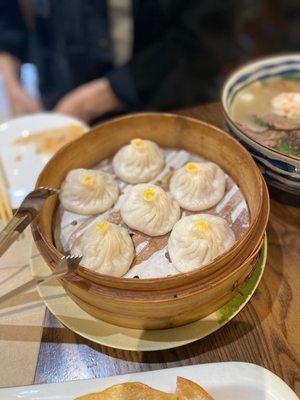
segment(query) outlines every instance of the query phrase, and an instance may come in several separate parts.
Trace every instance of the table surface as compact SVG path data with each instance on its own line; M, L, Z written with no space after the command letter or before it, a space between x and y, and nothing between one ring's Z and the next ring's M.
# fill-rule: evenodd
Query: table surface
M270 221L267 229L269 249L266 268L261 283L247 306L230 322L218 331L205 338L191 344L170 350L151 352L134 352L118 350L101 346L83 338L61 325L55 317L47 310L45 316L33 383L46 383L98 377L202 363L229 361L241 361L255 363L270 370L282 378L299 396L300 392L300 300L299 292L300 284L300 234L300 208L280 203L272 197ZM181 114L190 116L204 120L220 127L224 124L220 106L216 103L183 110ZM30 341L30 332L26 332L23 350ZM14 373L20 372L17 365L14 368Z

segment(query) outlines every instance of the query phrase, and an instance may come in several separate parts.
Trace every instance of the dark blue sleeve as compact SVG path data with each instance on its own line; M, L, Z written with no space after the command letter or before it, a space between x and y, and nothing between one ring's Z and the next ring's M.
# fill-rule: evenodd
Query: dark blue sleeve
M27 46L27 37L28 35L24 20L20 9L18 0L0 0L0 52L7 52L13 55L22 61L26 60Z
M214 77L218 75L221 65L233 59L237 50L233 41L234 19L230 6L237 0L183 0L178 2L180 6L174 13L171 6L167 11L172 13L172 18L159 37L138 51L126 65L110 72L107 76L114 92L129 108L158 109L168 109L177 108L206 101L210 98L214 82ZM145 26L144 29L151 29L149 27Z
M133 75L130 67L131 63L129 62L123 66L116 68L108 73L106 76L110 82L111 87L114 92L118 98L120 100L130 109L136 109L140 107L141 103L139 98Z

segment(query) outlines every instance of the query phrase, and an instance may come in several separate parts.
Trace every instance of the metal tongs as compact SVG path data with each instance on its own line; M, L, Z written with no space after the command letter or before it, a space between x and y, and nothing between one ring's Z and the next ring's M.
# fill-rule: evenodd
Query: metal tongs
M30 223L37 217L43 206L47 198L52 195L59 193L59 190L51 188L40 187L27 195L22 202L20 206L7 225L0 233L0 257L4 254L9 247L17 240L19 236ZM54 271L50 275L38 277L36 277L38 283L43 283L54 277L59 278L69 273L75 272L83 256L67 255L62 257L55 267Z
M46 282L52 278L60 278L66 275L71 273L76 272L79 266L82 256L69 255L67 256L63 256L60 261L56 264L54 271L49 275L45 276L35 276L35 278L39 284L42 283Z
M50 196L59 193L59 190L45 187L40 187L27 195L22 202L20 206L13 216L13 217L5 227L0 233L0 257L4 254L11 245L17 240L19 236L25 229L38 215L42 208L44 204L46 199Z

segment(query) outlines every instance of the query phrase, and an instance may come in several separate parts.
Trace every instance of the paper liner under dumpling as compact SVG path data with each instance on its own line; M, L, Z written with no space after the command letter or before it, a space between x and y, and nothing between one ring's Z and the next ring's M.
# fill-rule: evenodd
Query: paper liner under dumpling
M129 228L136 250L136 256L131 268L124 277L138 279L157 278L179 274L170 261L167 246L168 240L170 233L163 236L155 237L150 237L139 232L132 232ZM122 182L115 177L112 166L112 159L106 159L99 164L95 168L112 174L117 180L119 185L120 191L119 199L113 208L98 216L80 216L61 209L57 216L58 231L60 234L56 236L56 245L60 248L67 252L75 239L92 223L96 221L107 220L124 226L120 213L120 207L125 197L127 191L131 189L133 185ZM236 240L240 239L249 226L250 217L246 201L240 189L230 177L226 174L226 186L225 195L221 201L215 206L202 212L220 216L226 220L234 232ZM166 163L165 167L152 183L159 185L168 191L168 184L174 170L180 168L188 162L200 162L205 160L196 155L187 152L183 150L163 149ZM184 210L182 210L182 215L188 215L197 213Z

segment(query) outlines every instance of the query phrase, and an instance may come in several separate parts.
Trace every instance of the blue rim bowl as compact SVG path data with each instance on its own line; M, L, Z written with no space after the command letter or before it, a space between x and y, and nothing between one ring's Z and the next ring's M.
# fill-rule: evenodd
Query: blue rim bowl
M253 83L262 79L281 76L287 74L293 74L300 73L300 53L295 53L291 54L287 54L271 56L255 60L242 66L233 72L227 79L223 87L221 100L225 119L229 132L241 142L249 151L257 163L265 177L266 180L270 185L290 193L300 196L300 161L297 157L284 154L263 145L250 138L232 119L230 115L230 107L236 95L243 89Z

